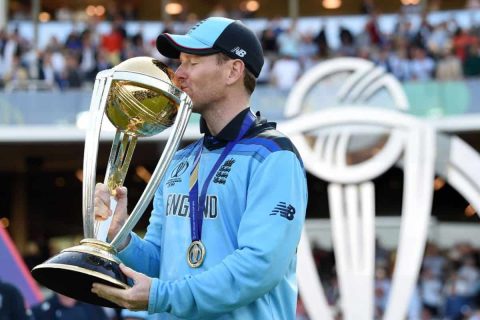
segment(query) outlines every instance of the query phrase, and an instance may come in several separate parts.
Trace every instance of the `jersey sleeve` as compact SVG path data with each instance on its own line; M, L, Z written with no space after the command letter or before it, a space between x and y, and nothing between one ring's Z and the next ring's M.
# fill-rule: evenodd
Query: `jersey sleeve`
M131 239L128 245L123 250L119 252L118 256L124 264L139 272L143 273L151 277L158 277L160 267L161 247L161 243L164 221L164 214L161 210L163 207L163 202L162 187L160 187L155 194L153 202L153 210L150 217L149 222L145 236L143 239L133 232L130 233ZM137 259L140 255L143 259Z
M270 291L286 276L288 270L295 261L296 251L304 222L307 203L307 192L305 172L295 153L283 150L272 153L266 157L250 176L245 211L241 219L238 232L238 248L219 264L199 274L186 277L182 280L173 282L154 279L150 290L149 313L168 312L182 318L195 318L224 313L246 305Z

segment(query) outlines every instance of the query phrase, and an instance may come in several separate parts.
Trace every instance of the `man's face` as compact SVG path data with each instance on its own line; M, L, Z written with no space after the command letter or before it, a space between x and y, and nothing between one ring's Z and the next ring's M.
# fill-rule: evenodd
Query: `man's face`
M228 62L222 64L218 64L217 55L200 56L182 53L180 55L180 65L176 71L176 75L180 88L189 95L193 103L193 111L200 113L212 107L224 97L225 91L225 77L228 73Z

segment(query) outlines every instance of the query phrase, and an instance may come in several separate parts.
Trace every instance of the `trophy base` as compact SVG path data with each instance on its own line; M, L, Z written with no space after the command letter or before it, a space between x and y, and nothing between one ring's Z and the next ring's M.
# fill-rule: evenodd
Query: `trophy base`
M122 289L129 289L128 279L121 271L119 266L120 260L115 256L112 248L109 244L93 239L85 239L81 241L81 245L66 249L60 253L32 269L32 276L42 285L56 292L84 302L107 307L118 308L119 306L114 303L99 297L90 291L94 282Z

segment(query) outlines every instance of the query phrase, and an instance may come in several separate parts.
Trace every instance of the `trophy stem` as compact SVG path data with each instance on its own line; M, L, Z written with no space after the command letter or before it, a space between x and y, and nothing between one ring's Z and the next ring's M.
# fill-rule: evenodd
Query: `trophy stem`
M186 93L182 93L180 100L180 104L177 116L173 125L171 128L172 132L169 137L164 150L159 160L150 180L132 212L127 220L110 244L115 249L119 247L119 245L123 243L130 232L137 223L152 199L155 192L159 185L161 180L167 169L179 144L188 123L189 118L192 111L191 108L192 103L191 100Z
M116 192L116 188L121 187L124 183L133 154L135 148L138 140L137 136L131 136L123 133L123 139L121 130L117 130L112 146L108 162L106 174L104 182L107 185L111 195L110 208L112 212L115 212L116 205L117 203L115 199ZM104 221L95 220L95 239L102 241L106 241L113 216L113 215Z

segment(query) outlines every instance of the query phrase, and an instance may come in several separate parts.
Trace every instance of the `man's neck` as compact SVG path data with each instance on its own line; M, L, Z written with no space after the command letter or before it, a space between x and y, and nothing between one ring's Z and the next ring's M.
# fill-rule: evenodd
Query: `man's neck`
M249 105L249 101L237 101L231 104L226 104L221 106L217 106L203 112L202 116L206 123L211 134L215 136L222 131L223 128L229 123L242 111L246 109Z

